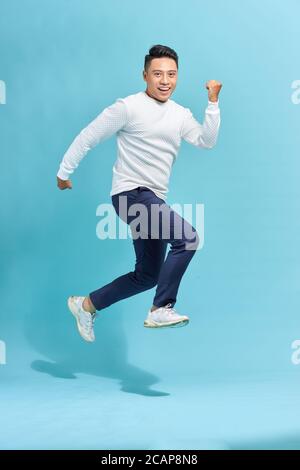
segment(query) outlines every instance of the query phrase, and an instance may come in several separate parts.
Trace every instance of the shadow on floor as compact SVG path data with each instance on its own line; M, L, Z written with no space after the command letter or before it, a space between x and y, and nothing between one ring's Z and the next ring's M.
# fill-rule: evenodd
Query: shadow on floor
M128 361L127 342L123 327L122 315L119 307L115 306L102 315L98 315L95 326L96 341L92 343L85 342L78 333L75 321L68 312L63 312L63 314L52 319L46 317L54 311L61 312L61 305L42 315L34 315L34 329L30 327L32 323L32 311L30 320L26 320L24 326L26 337L33 349L43 355L47 360L36 360L32 362L31 367L35 371L63 379L77 379L77 374L81 373L118 380L120 384L120 390L124 392L154 397L171 395L169 393L151 389L154 384L160 381L159 377L138 367L131 365Z

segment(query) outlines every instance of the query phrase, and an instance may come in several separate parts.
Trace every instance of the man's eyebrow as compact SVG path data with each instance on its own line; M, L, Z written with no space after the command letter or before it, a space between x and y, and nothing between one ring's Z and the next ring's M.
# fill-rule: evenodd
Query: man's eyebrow
M158 71L162 71L164 70L156 69L152 71L154 72ZM177 70L168 70L168 72L177 72Z

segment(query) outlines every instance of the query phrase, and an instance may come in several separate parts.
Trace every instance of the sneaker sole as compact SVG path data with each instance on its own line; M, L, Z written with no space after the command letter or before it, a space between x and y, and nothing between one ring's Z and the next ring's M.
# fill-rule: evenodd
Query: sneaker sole
M77 328L79 332L81 337L86 341L89 342L93 342L94 340L89 339L85 337L82 333L80 324L78 318L75 308L77 308L73 305L72 300L72 299L70 296L67 301L68 307L70 311L75 318L77 324Z
M145 320L144 323L144 327L151 328L164 328L171 327L173 328L178 327L176 328L185 326L189 323L189 319L179 321L170 323L160 323L153 321Z

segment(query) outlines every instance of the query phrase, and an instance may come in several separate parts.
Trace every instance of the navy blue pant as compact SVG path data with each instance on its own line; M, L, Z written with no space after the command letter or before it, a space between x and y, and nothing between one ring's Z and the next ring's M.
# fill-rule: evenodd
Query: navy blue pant
M116 212L131 228L138 214L132 215L128 213L133 204L143 204L147 212L147 223L136 227L136 232L140 232L141 236L132 237L136 256L135 270L116 278L110 283L90 293L89 296L96 310L101 310L116 302L157 286L153 304L158 307L171 303L173 308L177 298L177 294L182 277L195 253L199 243L199 235L191 225L160 198L156 196L153 191L146 187L141 186L131 190L122 192L112 196L112 202ZM120 196L126 196L128 211L120 216ZM154 218L151 209L152 204L159 208L159 216L154 225ZM163 222L168 219L169 234L162 230ZM166 258L165 256L168 243L171 245Z

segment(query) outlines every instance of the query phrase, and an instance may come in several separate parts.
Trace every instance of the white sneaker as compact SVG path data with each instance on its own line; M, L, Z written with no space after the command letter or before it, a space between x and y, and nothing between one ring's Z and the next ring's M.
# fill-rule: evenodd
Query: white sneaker
M149 328L170 327L179 327L187 325L189 322L188 316L184 315L179 315L171 306L171 304L167 304L166 306L157 308L157 309L151 312L151 309L149 310L147 319L144 322L144 326Z
M72 296L68 298L68 306L71 312L74 316L77 322L77 326L80 334L85 341L91 342L95 341L95 337L93 329L94 323L96 316L96 312L92 314L84 310L82 304L85 297L76 296Z

